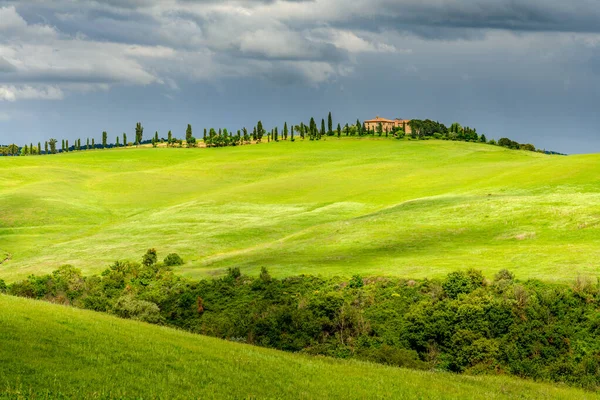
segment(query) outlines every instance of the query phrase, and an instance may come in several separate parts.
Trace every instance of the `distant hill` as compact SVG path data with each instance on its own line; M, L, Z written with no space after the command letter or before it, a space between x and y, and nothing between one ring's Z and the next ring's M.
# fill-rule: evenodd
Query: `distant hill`
M597 399L597 394L572 389L499 377L469 377L438 373L419 372L358 362L349 362L291 354L223 341L77 309L0 295L0 398L54 399L87 398L109 399L156 398L183 399L199 398L204 399L254 398L357 399L381 398L400 399Z
M600 155L551 156L535 152L514 150L486 144L435 140L327 137L317 142L303 140L214 149L140 148L97 150L48 156L0 158L0 248L12 257L0 267L0 279L14 281L32 273L49 272L68 262L88 273L99 272L116 259L132 259L153 246L162 254L179 253L187 263L176 272L195 277L208 277L222 274L233 265L255 276L263 265L275 276L314 274L327 276L390 275L414 278L441 276L457 269L473 267L492 277L499 269L509 269L522 279L570 280L579 275L596 275L600 229L600 180Z

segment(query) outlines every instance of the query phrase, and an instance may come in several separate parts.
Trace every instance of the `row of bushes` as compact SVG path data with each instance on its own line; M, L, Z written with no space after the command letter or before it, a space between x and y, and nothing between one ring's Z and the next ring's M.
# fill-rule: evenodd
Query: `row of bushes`
M142 262L116 262L98 276L84 276L72 266L64 266L49 275L35 276L7 286L0 284L0 290L12 294L110 313L123 317L176 327L201 334L288 351L345 358L358 358L386 364L422 369L434 369L473 374L508 374L540 380L560 382L595 390L600 386L600 315L597 311L600 293L597 282L579 278L574 285L544 283L536 280L520 282L505 270L489 281L477 270L453 272L443 279L415 281L391 278L363 278L357 275L350 280L304 276L273 279L265 268L259 277L244 276L234 267L223 278L197 281L177 276L170 265L182 263L174 254L163 262L157 262L156 251L145 255Z

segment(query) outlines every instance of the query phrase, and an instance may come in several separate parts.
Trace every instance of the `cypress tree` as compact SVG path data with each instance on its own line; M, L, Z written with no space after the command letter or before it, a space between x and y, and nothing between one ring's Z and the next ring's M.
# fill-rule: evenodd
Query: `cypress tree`
M29 154L29 150L27 145L26 144L23 148L23 153L24 155L28 155Z
M358 119L357 118L356 125L357 135L360 136L362 136L363 132L362 127L362 125Z
M66 152L69 152L69 144L68 140L65 141L66 145Z
M294 139L294 126L291 126L290 133L290 139L293 143Z
M92 149L95 149L95 140L96 139L92 138Z
M259 143L262 139L264 132L265 132L263 128L262 122L259 120L257 124L257 140Z
M192 128L191 124L189 124L187 125L186 134L186 142L190 141L192 137Z
M208 129L204 128L203 135L203 139L204 143L206 140L206 136L207 130Z
M310 140L314 140L315 138L315 128L316 122L315 124L314 118L311 117L311 119L309 123L309 136Z
M328 130L327 134L330 136L333 135L333 125L331 112L329 112L328 117Z
M321 128L320 133L319 131L318 139L321 139L321 137L326 135L325 127L325 123L324 119L322 119Z
M287 140L288 134L288 127L287 122L284 123L283 136L283 140Z
M347 122L345 126L346 136L350 135L349 134L349 126Z
M276 142L279 141L278 136L278 129L279 128L275 127L274 132L274 139Z
M172 142L172 132L170 131L169 130L168 135L167 145L170 146ZM205 131L206 133L206 130Z
M65 141L63 138L61 146L61 151L63 151L64 153L65 149Z
M41 155L42 153L41 142L38 142L38 147L37 149L38 153L36 154Z
M102 147L105 148L106 148L107 144L107 133L105 130L102 134Z
M120 147L119 138L119 136L117 136L116 139L116 147Z
M305 137L305 132L304 134L305 127L303 123L304 122L301 122L300 127L300 134L302 139L306 138Z
M338 122L337 129L337 135L339 139L341 136L341 126Z
M87 138L87 142L86 147L88 151L90 148L90 143L89 138Z
M159 136L157 131L156 130L154 138L156 144L157 143L159 142Z
M48 153L48 141L46 141L45 144L45 155L49 154Z
M123 146L127 146L127 137L126 133L123 133Z

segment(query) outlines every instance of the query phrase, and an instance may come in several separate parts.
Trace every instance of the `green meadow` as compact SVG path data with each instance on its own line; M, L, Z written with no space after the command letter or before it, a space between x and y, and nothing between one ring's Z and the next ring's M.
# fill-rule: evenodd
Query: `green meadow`
M299 141L213 149L136 148L77 152L52 156L0 157L0 265L0 278L10 282L34 273L48 273L63 264L72 264L88 274L100 272L116 259L135 259L152 246L163 256L175 251L187 261L177 272L195 278L222 275L228 267L239 266L245 274L257 274L263 265L275 276L314 274L326 276L387 275L416 278L439 277L457 269L476 268L491 276L501 269L508 269L522 279L571 280L580 275L597 276L600 257L600 155L552 156L482 144L433 140L425 141L331 138L317 142Z
M472 377L430 372L414 371L360 362L306 356L233 343L133 321L120 319L108 315L19 298L0 295L0 398L21 399L64 399L68 398L111 399L139 398L198 399L223 398L252 399L282 398L397 399L597 399L597 394L574 389L502 377Z

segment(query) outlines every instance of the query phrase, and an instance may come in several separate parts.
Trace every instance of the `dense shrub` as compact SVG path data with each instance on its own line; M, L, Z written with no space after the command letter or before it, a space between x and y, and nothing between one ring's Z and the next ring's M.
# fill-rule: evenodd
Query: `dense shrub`
M183 260L179 255L175 253L172 253L166 256L163 262L165 266L179 266L184 264Z

